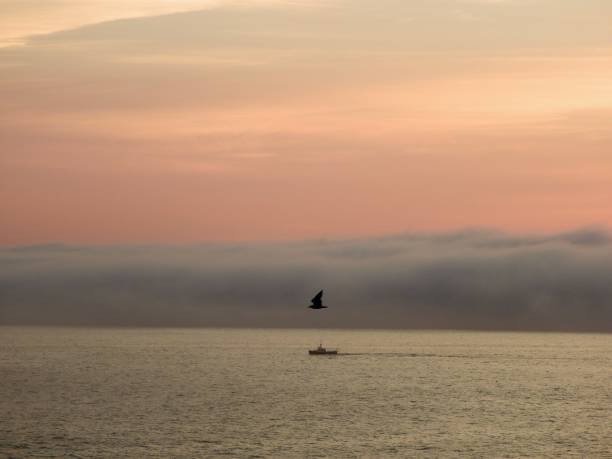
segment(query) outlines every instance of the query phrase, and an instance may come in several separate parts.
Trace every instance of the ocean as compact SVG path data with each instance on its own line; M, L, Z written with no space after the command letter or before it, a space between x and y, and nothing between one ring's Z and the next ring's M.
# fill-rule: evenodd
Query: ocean
M258 329L135 329L0 327L0 457L32 458L41 457L177 458L206 457L268 458L503 457L612 457L612 335L441 331L377 331ZM329 347L339 347L339 356L309 356L307 352L321 341Z

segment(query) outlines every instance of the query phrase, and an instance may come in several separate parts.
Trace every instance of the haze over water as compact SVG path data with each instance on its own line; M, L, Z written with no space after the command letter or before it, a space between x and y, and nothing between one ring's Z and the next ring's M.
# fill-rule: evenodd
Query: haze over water
M0 411L0 457L206 457L222 455L233 457L600 457L612 454L610 369L612 362L612 340L609 335L478 332L192 329L128 329L1 327L0 332ZM336 357L309 356L306 351L320 340L330 347L339 347L342 354Z

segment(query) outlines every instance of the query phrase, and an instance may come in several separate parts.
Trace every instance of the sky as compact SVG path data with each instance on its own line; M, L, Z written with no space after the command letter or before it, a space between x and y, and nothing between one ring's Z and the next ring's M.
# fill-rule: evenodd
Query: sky
M612 3L606 0L330 0L310 1L136 0L128 3L111 0L2 0L0 10L0 246L54 243L74 244L181 244L202 242L293 241L315 238L363 238L410 232L444 232L483 227L520 234L549 234L611 223L612 179Z
M610 230L612 220L612 2L605 0L208 0L0 0L0 324L456 328L520 330L612 331L612 249ZM322 287L331 306L322 322L305 304Z

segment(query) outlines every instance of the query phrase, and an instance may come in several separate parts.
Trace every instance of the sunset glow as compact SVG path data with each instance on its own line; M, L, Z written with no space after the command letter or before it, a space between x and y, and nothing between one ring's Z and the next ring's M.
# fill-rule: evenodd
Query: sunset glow
M589 225L612 226L612 3L593 0L476 1L464 0L264 2L180 1L136 1L128 8L115 1L69 2L47 2L44 12L10 0L0 7L4 33L0 38L0 215L3 221L0 244L9 245L47 242L96 243L274 240L373 235L413 231L485 227L522 232L558 231Z

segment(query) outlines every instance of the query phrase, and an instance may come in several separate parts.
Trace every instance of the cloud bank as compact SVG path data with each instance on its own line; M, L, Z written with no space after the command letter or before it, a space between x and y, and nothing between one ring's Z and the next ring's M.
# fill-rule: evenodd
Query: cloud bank
M527 330L612 331L612 245L609 233L598 229L584 229L567 233L538 236L516 236L478 229L444 234L410 234L368 239L246 244L205 244L185 246L143 246L97 247L54 245L13 247L0 250L0 324L37 324L111 326L190 326L398 328L437 328ZM310 297L324 287L329 310L311 311L307 307Z

